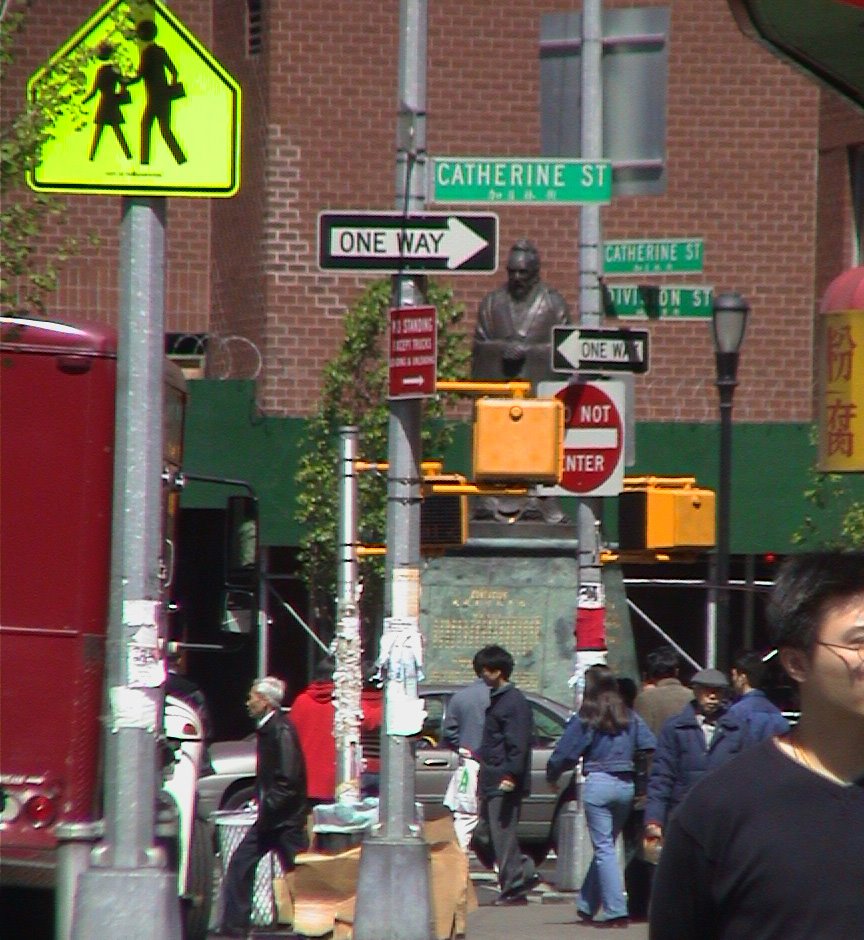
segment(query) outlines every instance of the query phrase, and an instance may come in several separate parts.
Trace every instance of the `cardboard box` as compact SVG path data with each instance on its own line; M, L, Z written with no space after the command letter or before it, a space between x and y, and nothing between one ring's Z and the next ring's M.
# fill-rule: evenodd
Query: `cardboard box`
M336 855L304 854L297 856L295 871L274 883L280 923L291 923L294 931L312 937L328 935L332 930L334 940L351 940L361 848L357 847ZM466 914L477 907L476 895L469 876L468 859L458 846L450 815L424 824L424 837L430 848L430 889L435 935L438 940L448 940L454 932L464 933Z

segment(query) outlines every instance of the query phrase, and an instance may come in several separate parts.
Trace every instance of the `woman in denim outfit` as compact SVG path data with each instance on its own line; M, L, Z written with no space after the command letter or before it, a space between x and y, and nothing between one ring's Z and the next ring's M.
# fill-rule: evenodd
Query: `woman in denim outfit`
M547 764L546 778L553 783L566 770L573 768L581 756L586 780L583 787L583 799L588 829L595 852L580 891L577 913L580 918L603 927L627 927L628 913L623 881L616 854L615 842L631 811L635 790L635 755L637 751L653 751L657 741L644 720L626 706L619 692L615 676L607 666L597 665L586 670L584 697L579 711L569 721Z

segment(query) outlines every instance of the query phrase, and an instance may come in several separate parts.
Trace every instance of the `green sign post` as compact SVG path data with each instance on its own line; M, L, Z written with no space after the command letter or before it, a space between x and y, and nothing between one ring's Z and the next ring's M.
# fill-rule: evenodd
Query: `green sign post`
M612 164L608 161L591 161L568 159L473 157L431 157L430 198L432 202L473 204L505 203L570 204L605 203L611 201L612 183Z
M701 238L681 238L677 239L643 240L628 240L608 241L604 243L604 273L611 275L637 275L649 273L699 273L703 272L704 254L704 244Z
M27 176L33 190L127 195L231 197L240 186L240 146L241 92L238 83L160 0L111 0L101 6L28 82L30 100L39 103L41 84L73 62L85 70L85 88L81 94L68 82L70 102L53 117L50 136L42 146L39 162Z
M605 312L607 316L628 319L639 319L710 318L712 311L712 300L713 288L708 286L693 286L619 285L605 284L606 302Z

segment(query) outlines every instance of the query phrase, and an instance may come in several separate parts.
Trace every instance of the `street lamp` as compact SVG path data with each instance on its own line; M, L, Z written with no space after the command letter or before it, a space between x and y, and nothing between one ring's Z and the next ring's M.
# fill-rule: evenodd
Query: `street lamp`
M728 667L730 632L729 576L732 454L732 412L734 391L737 385L737 372L740 348L745 334L749 305L739 293L730 292L717 295L713 301L712 328L716 366L716 384L719 394L720 419L719 458L719 497L717 507L717 539L716 562L717 600L713 650L709 650L709 659L720 668Z

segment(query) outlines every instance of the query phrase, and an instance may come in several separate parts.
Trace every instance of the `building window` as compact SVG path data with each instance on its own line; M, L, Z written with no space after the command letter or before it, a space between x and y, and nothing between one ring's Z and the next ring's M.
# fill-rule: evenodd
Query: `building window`
M263 0L247 0L247 55L251 57L261 55L263 40Z

